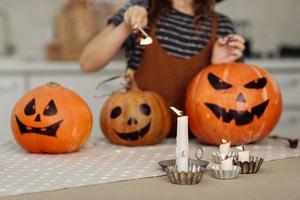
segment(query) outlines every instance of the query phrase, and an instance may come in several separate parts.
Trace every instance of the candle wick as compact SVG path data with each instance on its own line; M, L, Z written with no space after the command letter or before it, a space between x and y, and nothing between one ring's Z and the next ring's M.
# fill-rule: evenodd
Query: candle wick
M184 112L180 110L179 110L176 108L171 106L170 109L176 113L177 115L181 117L182 115L183 117Z

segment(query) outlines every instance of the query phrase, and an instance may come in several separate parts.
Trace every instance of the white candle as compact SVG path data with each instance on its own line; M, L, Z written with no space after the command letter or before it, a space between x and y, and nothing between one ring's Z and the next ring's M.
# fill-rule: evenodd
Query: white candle
M233 168L233 158L229 158L221 162L221 166L220 166L222 170L232 170Z
M221 143L219 147L220 155L221 155L225 156L229 154L230 150L230 144L231 144L229 141L228 143L222 144Z
M247 162L245 161L249 162L249 153L251 152L247 151L242 151L238 153L238 160L241 162Z
M187 116L177 117L177 128L176 147L176 160L177 170L180 172L188 172L188 166L189 152L188 133L188 118Z

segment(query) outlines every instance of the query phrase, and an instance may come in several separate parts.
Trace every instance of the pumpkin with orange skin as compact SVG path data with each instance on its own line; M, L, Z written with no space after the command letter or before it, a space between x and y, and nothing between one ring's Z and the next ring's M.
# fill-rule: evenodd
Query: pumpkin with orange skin
M239 63L228 63L209 66L198 73L190 83L186 95L186 111L189 118L189 124L192 132L199 140L205 143L217 145L222 143L222 139L229 141L233 144L246 144L264 139L272 130L275 126L279 119L282 111L282 99L279 87L267 71L261 68L251 65Z
M138 88L132 74L128 73L126 77L127 81L127 86L126 91L114 92L105 103L102 108L100 116L100 124L103 132L110 142L120 145L133 146L152 145L160 142L169 135L171 124L170 113L168 105L162 97L156 93L149 91L143 91Z
M14 136L17 142L27 151L33 153L66 153L78 151L87 141L90 135L93 121L91 112L88 106L81 97L74 92L54 82L51 82L31 90L17 102L12 112L11 119L11 125Z

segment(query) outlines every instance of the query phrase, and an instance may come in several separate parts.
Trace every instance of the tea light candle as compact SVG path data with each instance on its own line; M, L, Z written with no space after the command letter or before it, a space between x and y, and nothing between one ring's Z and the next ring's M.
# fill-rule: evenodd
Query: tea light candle
M219 149L220 155L225 156L229 154L230 150L230 144L232 143L228 142L227 143L220 144ZM224 142L225 141L226 142L226 140L221 140Z
M249 162L249 155L250 151L242 151L238 153L238 160L241 162Z
M221 166L220 166L222 170L232 170L233 168L233 158L229 158L225 160L224 159L221 163Z
M187 116L177 117L177 128L176 147L176 160L177 170L180 172L188 172L188 164L189 152L188 133L188 118Z

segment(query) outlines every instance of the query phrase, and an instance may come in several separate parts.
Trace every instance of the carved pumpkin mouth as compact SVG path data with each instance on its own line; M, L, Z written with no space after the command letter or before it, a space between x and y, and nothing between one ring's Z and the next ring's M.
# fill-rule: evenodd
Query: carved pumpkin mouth
M56 133L60 125L63 121L64 120L61 120L49 126L45 127L34 127L28 126L21 122L17 116L18 115L15 115L18 126L21 134L28 134L32 133L44 135L52 137L56 137Z
M143 138L148 132L150 128L151 124L151 120L146 126L138 130L133 132L126 133L122 132L124 133L118 132L116 131L117 134L121 139L129 141L134 141L140 139L138 138Z
M232 121L231 120L235 119L235 124L238 126L246 125L252 122L255 116L258 118L260 118L264 112L269 102L269 100L266 101L252 108L250 113L248 110L235 110L229 109L229 111L226 111L226 109L217 105L218 104L206 103L204 104L213 112L215 116L219 119L222 117L222 121L226 123L230 123Z

